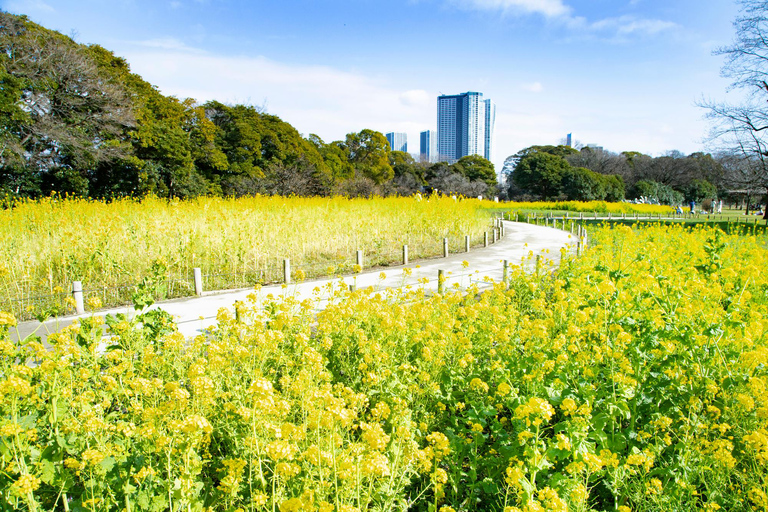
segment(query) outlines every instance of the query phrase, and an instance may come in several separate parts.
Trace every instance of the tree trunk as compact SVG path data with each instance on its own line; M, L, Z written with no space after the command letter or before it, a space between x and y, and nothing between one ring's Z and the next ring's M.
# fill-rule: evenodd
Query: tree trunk
M746 202L745 215L747 215L748 216L750 212L751 195L748 193L746 196Z

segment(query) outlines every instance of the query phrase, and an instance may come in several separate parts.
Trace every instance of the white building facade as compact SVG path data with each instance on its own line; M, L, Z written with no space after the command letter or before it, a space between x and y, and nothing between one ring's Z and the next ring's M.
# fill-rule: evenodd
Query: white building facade
M390 145L391 151L398 151L407 152L407 134L400 132L390 132L385 135Z

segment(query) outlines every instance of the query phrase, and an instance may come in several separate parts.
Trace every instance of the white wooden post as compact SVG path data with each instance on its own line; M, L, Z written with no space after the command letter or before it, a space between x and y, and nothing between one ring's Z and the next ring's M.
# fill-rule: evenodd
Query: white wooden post
M203 287L201 269L197 267L193 269L195 292L196 296L202 296L203 292Z
M82 281L73 281L72 286L72 290L73 296L75 303L75 309L77 314L85 314L84 303L82 285Z
M363 251L361 250L357 250L356 255L356 262L362 270L363 266Z
M290 284L291 280L291 272L290 259L284 259L283 264L284 283L286 284Z
M438 273L438 292L439 294L443 294L445 289L445 271L439 268Z
M484 232L484 247L488 247L488 232Z
M443 257L448 257L449 253L448 246L448 238L443 238Z
M408 245L403 245L402 250L403 265L408 265L409 261Z
M470 237L469 235L465 235L465 252L470 252Z

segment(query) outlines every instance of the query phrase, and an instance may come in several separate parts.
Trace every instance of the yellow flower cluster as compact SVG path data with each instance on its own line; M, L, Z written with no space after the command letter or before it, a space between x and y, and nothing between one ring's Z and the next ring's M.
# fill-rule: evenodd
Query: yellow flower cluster
M517 407L514 412L516 419L524 420L527 425L539 426L543 423L548 423L555 413L555 410L547 400L536 397L532 397L524 404Z

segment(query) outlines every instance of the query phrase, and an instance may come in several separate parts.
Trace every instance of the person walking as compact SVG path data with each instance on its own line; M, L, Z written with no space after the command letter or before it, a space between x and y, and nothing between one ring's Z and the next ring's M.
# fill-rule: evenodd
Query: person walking
M695 202L696 201L692 200L690 202L690 212L692 216L695 212Z

